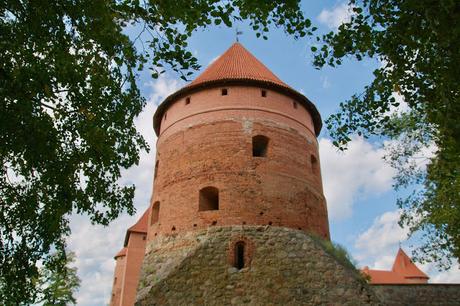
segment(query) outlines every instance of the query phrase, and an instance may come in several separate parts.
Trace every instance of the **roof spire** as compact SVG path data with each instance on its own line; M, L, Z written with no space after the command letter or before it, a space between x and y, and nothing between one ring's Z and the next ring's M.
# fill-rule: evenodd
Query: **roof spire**
M235 32L236 36L235 34L236 38L236 42L239 42L239 37L238 36L243 34L243 32L238 30L238 28L236 28L236 34Z

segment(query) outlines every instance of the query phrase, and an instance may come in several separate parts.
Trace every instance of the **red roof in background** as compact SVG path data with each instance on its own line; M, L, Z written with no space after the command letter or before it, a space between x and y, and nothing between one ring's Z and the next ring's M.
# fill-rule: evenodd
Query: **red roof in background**
M236 42L225 52L212 63L192 82L187 86L196 86L194 85L220 80L241 79L262 81L276 84L285 87L290 87L283 82L275 75L262 63L240 44L241 43Z
M361 270L365 274L370 275L370 284L403 284L412 283L410 279L425 279L422 283L427 281L430 278L418 268L401 248L400 248L395 259L393 266L391 271L377 270L372 270L367 267Z
M146 210L138 221L132 226L127 230L131 232L147 233L148 220L149 210L150 212L150 207L146 209Z
M121 249L114 257L114 259L117 259L119 257L126 256L127 250L127 248L125 247Z
M407 278L424 278L428 279L429 277L416 266L404 251L400 248L398 252L393 265L392 270L393 271L402 275Z
M370 283L381 284L394 284L407 283L404 277L403 276L392 271L376 270L371 270L367 268L366 270L366 268L361 271L371 277L371 279Z
M150 206L149 206L137 222L127 230L125 238L124 246L127 246L129 238L130 233L134 232L137 233L147 233L148 223L148 218L150 210Z

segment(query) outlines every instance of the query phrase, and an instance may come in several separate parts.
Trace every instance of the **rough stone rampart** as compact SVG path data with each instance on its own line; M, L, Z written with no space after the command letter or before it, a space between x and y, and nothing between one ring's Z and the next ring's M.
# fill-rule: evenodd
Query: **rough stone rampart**
M422 306L449 306L460 305L460 284L416 284L386 285L371 285L371 287L380 299L384 301L384 305L393 306L415 306L413 305Z
M265 305L376 305L380 303L357 271L346 267L325 251L321 245L305 232L288 228L264 226L233 226L231 227L210 227L209 229L175 235L161 236L149 242L144 260L136 305ZM244 268L238 270L235 266L235 246L241 241L245 244Z

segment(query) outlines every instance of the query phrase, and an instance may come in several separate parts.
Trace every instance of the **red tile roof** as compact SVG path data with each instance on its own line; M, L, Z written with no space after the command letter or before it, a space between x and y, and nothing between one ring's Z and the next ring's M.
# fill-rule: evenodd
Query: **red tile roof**
M219 57L202 73L192 82L187 86L196 86L196 85L219 80L230 80L239 79L256 80L276 84L285 87L289 87L275 75L262 63L240 44L241 43L236 42L225 52Z
M418 268L401 248L400 248L395 259L393 266L391 271L376 270L372 270L366 267L360 271L370 276L370 284L401 284L414 283L413 279L417 279L417 283L418 282L424 283L430 278Z
M179 99L196 91L206 88L230 85L241 85L262 87L274 90L290 96L304 105L309 111L313 119L314 127L314 133L318 136L322 127L322 123L320 115L314 104L303 95L290 87L283 82L255 57L239 43L235 43L218 58L193 81L186 86L167 97L159 106L154 115L154 129L156 134L159 135L161 121L163 114L171 103Z
M392 271L376 270L372 270L366 267L361 271L364 273L370 276L370 283L375 284L399 284L406 283L406 281L404 277Z
M417 267L402 249L400 248L398 252L393 265L392 270L393 271L402 275L406 278L424 278L428 279L429 277Z
M114 257L114 259L117 259L119 257L126 256L127 250L126 246L125 248L124 246Z
M132 226L128 229L125 237L125 241L124 245L127 246L129 239L130 233L147 233L148 223L148 218L150 210L150 206L149 206L137 222Z

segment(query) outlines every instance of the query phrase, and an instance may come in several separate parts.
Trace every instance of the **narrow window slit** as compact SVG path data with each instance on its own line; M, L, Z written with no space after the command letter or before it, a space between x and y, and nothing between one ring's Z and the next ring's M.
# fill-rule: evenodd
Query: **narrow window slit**
M312 173L316 175L319 174L319 168L317 158L313 155L311 155L311 167Z
M159 164L159 163L158 159L155 164L154 173L154 178L158 177L157 176Z
M159 217L160 203L161 202L157 201L153 203L151 211L151 226L159 221Z
M235 259L234 261L235 265L233 266L239 270L243 269L245 265L245 243L242 241L240 241L235 244L235 255L234 253Z

